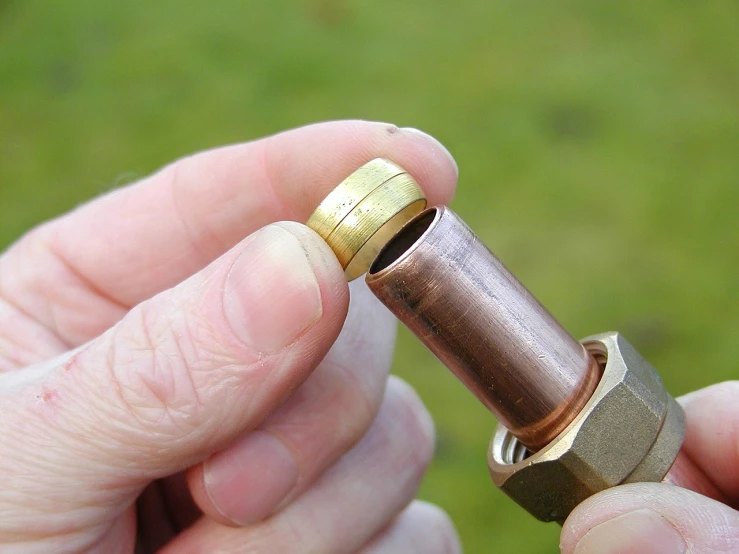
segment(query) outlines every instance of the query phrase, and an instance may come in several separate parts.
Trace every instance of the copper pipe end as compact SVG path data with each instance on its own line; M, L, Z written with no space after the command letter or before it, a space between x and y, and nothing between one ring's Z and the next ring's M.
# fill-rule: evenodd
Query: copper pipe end
M437 207L423 212L406 225L383 249L371 267L366 279L371 290L477 397L529 450L535 451L547 444L561 432L581 410L596 388L601 372L599 364L551 315L482 243L466 224L449 208Z

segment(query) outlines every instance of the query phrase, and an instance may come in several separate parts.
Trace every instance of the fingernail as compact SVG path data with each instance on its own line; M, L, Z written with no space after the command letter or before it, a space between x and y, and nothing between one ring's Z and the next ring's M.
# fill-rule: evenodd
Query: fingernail
M226 318L234 333L248 346L256 352L273 353L289 345L316 323L322 315L322 305L320 289L314 270L302 245L295 235L277 225L271 225L256 232L230 269L224 292L224 308Z
M434 137L416 128L410 127L404 127L402 130L406 132L424 137L428 141L432 143L436 146L438 151L447 158L453 167L457 176L459 176L459 169L456 161L452 155L444 145Z
M220 514L237 525L247 525L260 521L269 516L294 487L298 477L298 468L294 456L281 440L272 434L264 431L253 431L223 452L217 454L204 463L204 483L206 492L211 501Z
M642 509L627 513L599 524L586 533L577 544L574 553L579 554L607 554L628 553L681 554L687 552L687 546L681 534L655 511L648 509Z

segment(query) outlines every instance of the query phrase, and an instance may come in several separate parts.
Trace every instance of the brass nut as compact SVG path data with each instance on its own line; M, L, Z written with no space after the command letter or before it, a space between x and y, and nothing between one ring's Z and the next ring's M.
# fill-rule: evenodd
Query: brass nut
M665 391L655 370L620 334L612 332L586 338L580 342L606 367L593 395L581 412L557 438L536 453L531 454L500 424L491 441L488 456L489 469L494 483L539 520L562 522L579 503L597 492L624 483L662 480L672 465L681 447L685 431L684 413L678 403Z
M370 161L356 170L337 186L321 203L306 224L319 234L330 246L344 269L347 280L351 281L367 271L381 249L403 226L426 207L426 200L420 188L412 176L399 166L387 160L379 158Z

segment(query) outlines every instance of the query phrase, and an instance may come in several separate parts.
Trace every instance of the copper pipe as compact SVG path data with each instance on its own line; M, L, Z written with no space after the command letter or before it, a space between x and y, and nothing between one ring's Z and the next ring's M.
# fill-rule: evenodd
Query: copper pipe
M540 449L558 435L580 411L595 390L601 371L597 362L552 316L485 246L464 222L448 208L437 207L422 213L406 226L384 247L367 274L367 283L372 291L478 398L531 452Z

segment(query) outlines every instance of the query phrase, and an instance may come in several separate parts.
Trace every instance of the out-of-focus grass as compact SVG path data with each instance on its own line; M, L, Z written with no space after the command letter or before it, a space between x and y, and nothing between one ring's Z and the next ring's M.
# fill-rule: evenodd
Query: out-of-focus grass
M739 298L735 291L739 255L739 8L735 2L511 2L427 0L420 2L314 0L255 2L95 2L87 0L51 2L0 1L0 243L7 244L29 227L117 184L128 182L185 153L224 143L244 140L316 120L358 117L420 127L442 139L459 160L461 185L454 206L533 292L578 336L611 329L621 329L661 371L668 388L676 394L736 375ZM422 489L422 496L443 505L455 519L468 552L550 552L556 550L558 527L537 523L495 489L487 476L485 450L495 422L419 343L403 331L395 370L415 385L437 419L439 438L438 454Z

